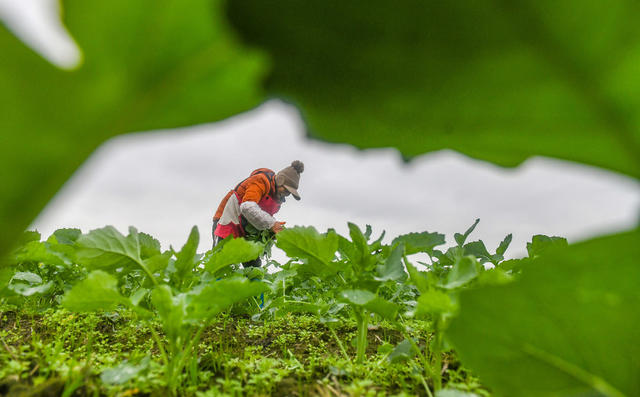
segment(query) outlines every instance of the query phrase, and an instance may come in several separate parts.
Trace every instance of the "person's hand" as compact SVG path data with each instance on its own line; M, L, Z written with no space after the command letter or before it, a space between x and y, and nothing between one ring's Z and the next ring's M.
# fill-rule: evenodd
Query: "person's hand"
M277 234L278 233L284 229L284 224L287 222L282 222L276 221L272 227L271 230L275 233Z

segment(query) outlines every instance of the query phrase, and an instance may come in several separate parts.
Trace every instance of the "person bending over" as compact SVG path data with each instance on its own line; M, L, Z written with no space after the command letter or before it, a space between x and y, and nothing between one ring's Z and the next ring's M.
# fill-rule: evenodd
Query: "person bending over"
M223 239L231 235L235 238L247 237L247 229L254 228L259 231L270 230L276 234L283 229L285 222L277 221L273 216L278 212L286 197L290 194L297 200L301 200L297 190L299 185L300 175L304 170L304 164L300 161L296 160L277 173L267 168L260 168L253 171L250 176L239 183L235 188L228 192L219 205L213 219L213 225L212 230L214 247ZM260 257L253 261L242 263L246 267L261 267Z

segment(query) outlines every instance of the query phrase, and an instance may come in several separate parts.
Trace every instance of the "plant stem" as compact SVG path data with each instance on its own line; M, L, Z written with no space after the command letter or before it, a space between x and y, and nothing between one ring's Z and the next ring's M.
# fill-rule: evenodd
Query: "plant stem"
M357 364L363 364L364 361L367 344L368 318L366 309L361 309L360 311L356 311L357 329L357 335L356 344L357 348L356 361Z
M422 383L429 397L433 397L433 396L430 389L427 384L426 381L422 375L420 373L419 377L420 376L421 383Z
M341 341L337 335L335 331L332 326L327 325L327 326L331 332L331 333L335 339L340 349L345 357L348 361L352 361L351 360L346 351Z
M204 330L206 328L209 326L212 320L208 319L202 327L199 328L195 334L190 340L186 347L183 350L183 354L178 363L177 370L181 372L181 368L182 369L186 363L186 359L190 357L195 345L197 346Z
M442 356L441 352L442 336L441 324L442 320L441 315L437 315L434 326L435 337L435 341L433 351L433 359L432 376L434 383L434 388L437 393L442 387L442 376L441 372L442 366Z
M168 367L168 357L166 352L159 337L152 324L149 324L149 328L151 332L153 338L160 352L165 367Z

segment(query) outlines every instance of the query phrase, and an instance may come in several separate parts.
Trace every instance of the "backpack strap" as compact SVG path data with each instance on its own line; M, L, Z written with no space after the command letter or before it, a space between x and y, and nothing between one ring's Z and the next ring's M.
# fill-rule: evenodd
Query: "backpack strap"
M237 193L237 189L246 181L255 175L262 174L266 176L269 182L270 186L269 194L276 192L275 191L275 172L269 169L265 168L261 168L253 171L250 176L246 178L236 185L236 187L232 190Z

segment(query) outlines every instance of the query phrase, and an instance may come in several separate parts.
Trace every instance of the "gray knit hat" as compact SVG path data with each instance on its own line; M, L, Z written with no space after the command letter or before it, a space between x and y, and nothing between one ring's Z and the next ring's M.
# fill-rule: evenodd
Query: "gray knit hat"
M300 160L296 160L291 163L291 165L283 169L276 174L276 184L285 187L293 196L296 200L300 200L300 196L297 190L299 186L300 175L304 170L304 165Z

